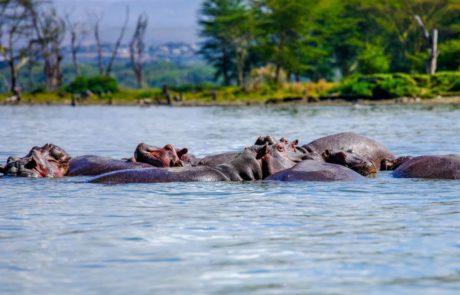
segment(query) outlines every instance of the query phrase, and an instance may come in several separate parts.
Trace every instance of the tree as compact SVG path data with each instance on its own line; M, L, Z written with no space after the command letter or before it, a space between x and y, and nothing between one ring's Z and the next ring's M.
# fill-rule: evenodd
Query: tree
M93 26L94 35L96 43L98 59L98 63L100 75L110 76L112 72L114 63L117 56L125 34L129 20L130 15L130 11L129 7L126 7L126 15L124 23L121 28L120 33L117 39L109 59L107 65L104 70L103 59L103 55L100 34L100 23L104 17L101 15L93 15L92 19L95 19Z
M74 71L76 76L80 76L80 68L79 70L77 55L86 36L87 30L84 23L77 21L73 20L69 13L66 17L68 30L70 35L70 42L72 58L72 62L74 67Z
M252 40L252 25L251 16L246 1L242 0L205 0L202 5L200 12L201 16L199 23L201 30L200 36L205 38L199 53L216 68L216 78L222 77L224 85L230 85L236 73L236 80L239 85L244 84L244 77L247 65L250 43Z
M144 88L144 75L143 71L144 63L145 40L145 35L148 24L148 19L145 14L141 14L138 18L135 31L132 40L130 44L130 55L132 67L136 77L137 83L139 88Z
M0 52L3 58L6 62L8 66L10 74L10 90L17 98L19 102L20 98L20 92L18 84L18 71L27 64L29 60L28 53L30 46L30 42L28 41L31 31L31 26L28 7L26 1L23 1L25 5L17 0L0 0Z
M39 48L44 65L44 73L46 89L52 92L61 86L62 80L61 64L63 59L62 50L62 45L66 32L66 25L64 20L59 16L54 8L47 5L43 5L39 2L35 2L30 8L32 23L35 33L35 39L31 41Z

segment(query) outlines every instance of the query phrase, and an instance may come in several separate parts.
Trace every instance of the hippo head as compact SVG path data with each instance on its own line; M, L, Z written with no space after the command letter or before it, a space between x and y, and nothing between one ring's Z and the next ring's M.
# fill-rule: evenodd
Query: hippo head
M169 144L161 148L150 146L144 143L140 143L137 147L134 154L134 158L136 162L144 163L149 164L156 167L182 167L183 163L180 158L181 156L183 157L188 151L187 149L183 149L178 152L176 150L173 146Z
M257 150L256 159L261 160L263 179L274 174L279 172L293 167L298 163L297 159L293 159L291 154L292 154L288 147L283 143L279 142L272 145L266 144L262 147Z
M387 159L383 159L381 162L381 170L386 171L391 171L395 170L404 163L409 160L413 158L414 157L408 156L404 156L396 159L391 160Z
M14 157L8 157L7 164L3 169L3 174L10 176L33 177L37 178L44 177L48 177L53 178L66 176L69 169L70 156L61 148L52 144L47 144L42 147L34 147L24 158Z
M325 162L341 165L349 168L364 176L372 175L377 173L377 169L373 162L362 156L358 155L352 151L334 150L326 150L322 155Z
M267 144L270 146L283 145L288 158L295 162L299 162L307 159L311 159L307 154L303 148L298 146L299 140L290 141L284 137L278 140L271 136L261 136L256 141L255 145L259 146L263 146Z

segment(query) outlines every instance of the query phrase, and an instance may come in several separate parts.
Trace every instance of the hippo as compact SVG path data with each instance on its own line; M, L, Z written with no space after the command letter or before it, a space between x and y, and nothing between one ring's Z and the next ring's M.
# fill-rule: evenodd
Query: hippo
M91 183L114 184L129 183L151 183L174 182L190 182L245 181L262 180L277 172L293 167L297 163L289 159L287 150L283 144L270 145L266 144L263 146L254 146L246 148L235 157L230 163L226 163L215 166L206 166L170 168L165 168L135 169L113 172L98 176L89 181Z
M385 146L369 138L355 133L345 132L324 137L302 146L305 152L309 155L311 159L320 160L324 160L333 159L330 157L323 158L324 154L333 151L333 153L337 153L337 151L353 154L353 158L361 157L371 162L375 167L371 169L376 171L390 169L396 160L397 160L394 154L389 151Z
M61 148L53 144L46 144L42 147L33 147L27 155L23 158L15 157L9 157L6 166L4 166L1 172L5 175L10 176L15 176L37 178L56 178L63 177L68 174L71 157Z
M69 172L68 176L94 176L115 171L131 169L140 169L156 167L179 167L183 166L183 162L180 160L180 156L184 156L188 151L186 148L176 152L176 150L173 146L168 144L162 148L151 146L141 142L137 147L132 158L124 160L119 160L105 157L93 156L82 156L71 159Z
M287 182L300 181L353 181L366 179L363 176L352 170L341 165L327 163L314 160L305 160L291 168L272 175L265 179L267 181L283 181Z
M460 155L439 155L437 156L421 156L412 158L408 158L393 172L393 176L397 178L414 178L437 179L460 179Z
M340 165L349 168L363 176L368 176L373 175L377 173L377 169L374 164L374 163L369 160L365 157L363 157L351 151L333 150L326 150L322 155L323 160L327 163Z
M277 145L275 144L284 145L285 150L288 154L289 158L294 161L299 162L305 159L305 154L302 150L297 147L299 141L297 140L291 142L285 138L278 140L271 136L260 136L254 144L254 148L260 147L266 145ZM226 152L220 154L210 155L200 159L198 159L192 156L192 160L188 159L189 155L186 155L184 161L188 163L192 166L217 166L223 164L229 163L237 157L241 152Z

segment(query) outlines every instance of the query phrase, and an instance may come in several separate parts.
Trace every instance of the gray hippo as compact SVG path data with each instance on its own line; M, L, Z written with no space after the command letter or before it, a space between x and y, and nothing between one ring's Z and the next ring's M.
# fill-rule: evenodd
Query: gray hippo
M94 176L109 172L136 168L167 167L178 167L183 166L179 155L183 156L183 153L188 153L187 149L183 149L177 152L172 145L167 145L163 148L159 148L143 144L138 145L133 158L125 160L118 160L104 157L94 156L84 156L72 158L61 148L53 144L47 144L42 147L35 147L24 157L9 157L6 166L0 166L0 173L9 176L38 177L52 177L77 176Z
M296 181L350 181L363 180L365 178L356 172L350 169L340 165L327 163L314 160L305 160L291 168L272 175L265 179L268 181L287 181L291 182Z
M317 160L332 161L332 163L340 164L340 157L331 157L327 154L336 154L340 152L353 154L353 158L363 157L363 161L369 161L375 166L363 175L370 174L372 170L376 171L390 169L396 160L397 160L394 154L389 151L385 146L371 139L364 136L349 132L327 136L302 146L306 154L312 159Z
M233 160L240 155L240 152L226 152L218 154L206 156L203 158L197 158L189 154L185 153L181 157L182 161L190 166L217 166L223 164L229 163ZM275 144L284 145L285 150L288 154L288 156L292 161L299 162L307 158L303 150L298 148L298 140L293 141L291 142L284 138L277 140L271 136L260 136L254 144L254 148L260 147L266 145L277 145Z
M6 165L0 169L2 174L9 176L14 176L38 178L55 178L67 176L69 169L71 157L61 148L52 144L46 144L42 147L33 147L27 155L21 158L17 157L9 157Z
M412 158L408 158L393 172L393 176L397 178L414 178L437 179L460 179L460 156L456 155L447 155L443 156L421 156Z
M109 173L94 178L89 182L94 183L112 184L133 183L151 183L174 182L231 181L245 181L262 180L275 173L292 167L297 163L289 159L287 150L283 144L267 145L261 146L255 146L246 148L235 157L230 163L226 163L215 166L182 167L180 168L156 168L127 170Z
M68 176L94 176L115 171L131 169L139 169L157 167L179 167L183 166L183 162L180 160L180 156L184 156L189 151L186 149L182 149L178 151L171 145L167 145L162 148L156 147L141 143L137 147L132 158L125 160L119 160L105 157L93 156L82 156L71 159Z

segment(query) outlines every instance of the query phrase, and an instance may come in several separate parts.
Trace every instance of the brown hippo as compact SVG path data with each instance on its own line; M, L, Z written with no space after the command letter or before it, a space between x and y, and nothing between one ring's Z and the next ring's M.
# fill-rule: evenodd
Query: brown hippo
M298 140L293 141L291 142L284 138L277 140L271 136L261 136L255 141L254 148L266 145L266 144L271 145L279 144L284 146L285 151L287 152L289 157L292 161L299 162L305 159L305 154L302 150L298 148ZM187 154L180 159L192 166L217 166L223 164L229 163L237 157L241 152L227 152L219 154L210 155L200 159L194 157Z
M131 169L137 169L157 167L179 167L183 166L183 162L180 160L180 156L184 156L188 151L187 149L182 149L177 152L173 146L168 144L162 148L156 147L141 143L137 147L132 158L127 160L119 160L110 158L95 156L82 156L71 159L70 163L69 176L94 176L115 171Z
M447 155L443 156L422 156L411 158L407 158L405 162L400 165L393 173L393 176L399 178L415 178L438 179L460 179L460 156L456 155Z
M329 157L323 158L323 155L328 153L336 153L340 151L354 154L354 158L361 157L371 162L374 166L374 170L378 171L382 169L387 169L392 165L396 158L385 146L369 138L353 133L347 132L328 136L321 138L303 146L302 147L307 154L313 159L318 160L326 160L330 159Z
M356 172L350 169L340 165L327 163L314 160L306 160L299 163L295 167L276 173L265 179L268 181L290 181L288 182L297 181L346 181L363 180L365 178Z
M33 147L28 154L24 158L12 157L8 158L6 166L1 171L4 175L11 176L31 177L38 178L46 177L53 178L63 177L63 176L67 175L69 168L70 156L61 148L52 144L46 144L42 147Z
M160 168L141 169L127 170L109 173L94 178L89 182L94 183L115 184L128 183L157 183L166 182L229 181L244 181L261 180L277 172L293 167L297 163L290 160L287 152L283 144L267 145L261 146L255 146L246 148L236 157L228 163L221 164L213 167L209 166L187 167L158 169Z
M372 162L365 157L356 154L350 151L334 150L330 151L326 150L322 155L323 160L327 163L340 165L349 168L363 176L367 176L375 174L378 172L373 162Z

